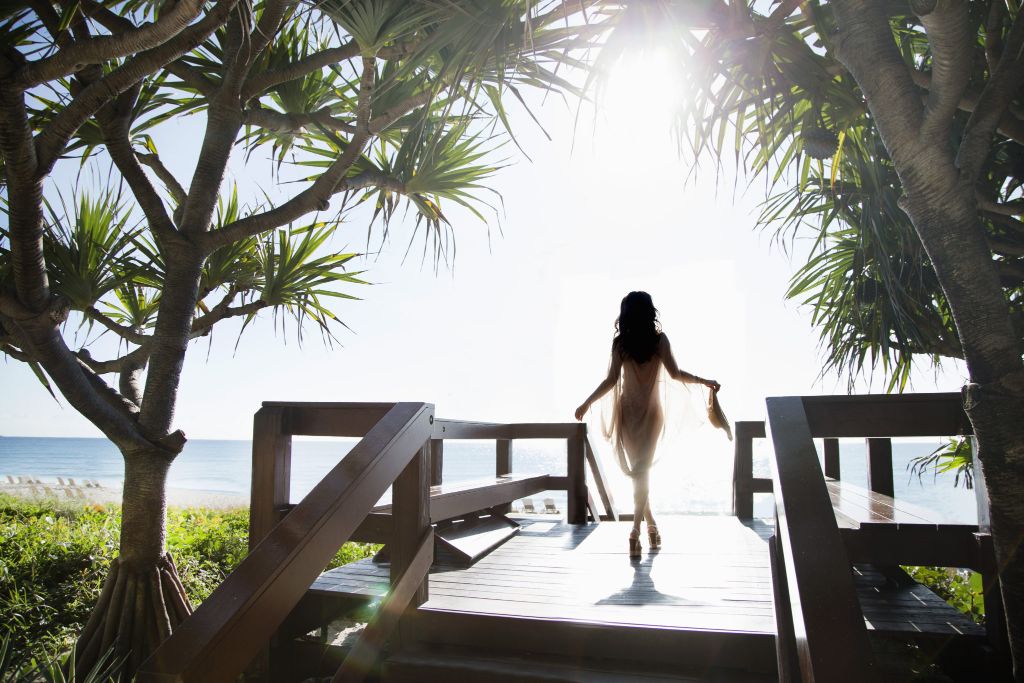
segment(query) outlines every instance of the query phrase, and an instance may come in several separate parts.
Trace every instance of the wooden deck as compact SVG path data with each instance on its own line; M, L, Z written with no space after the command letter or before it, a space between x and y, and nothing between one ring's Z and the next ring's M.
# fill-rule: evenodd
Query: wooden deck
M433 567L429 580L430 596L422 610L469 612L505 616L684 629L716 630L773 636L775 630L767 543L772 528L759 520L744 522L725 516L666 517L659 521L664 547L658 552L645 551L641 560L631 562L626 553L629 522L576 526L559 521L524 520L520 534L471 567L458 570L440 565ZM388 588L388 566L367 560L330 570L310 587L313 593L382 596Z
M683 661L689 670L726 667L762 672L773 671L775 623L767 541L772 528L761 520L745 521L723 516L667 516L659 520L664 548L653 553L645 546L642 558L631 561L626 551L630 523L575 525L540 517L519 519L524 526L517 535L469 568L434 565L429 576L429 598L411 621L415 641L430 647L485 647L488 652L551 654L579 662L642 656L647 663L679 666ZM311 586L309 600L373 600L387 593L389 566L365 560L328 571Z

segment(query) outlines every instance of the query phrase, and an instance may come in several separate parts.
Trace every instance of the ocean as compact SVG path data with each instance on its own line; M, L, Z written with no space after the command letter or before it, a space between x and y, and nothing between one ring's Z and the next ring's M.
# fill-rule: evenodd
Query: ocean
M51 483L57 476L96 479L105 487L119 488L123 480L123 458L108 440L91 438L9 437L0 437L0 481L6 481L6 476L34 476ZM652 476L652 499L655 512L728 514L731 504L731 446L723 441L712 458L679 458L663 455ZM242 440L191 440L171 467L168 485L173 488L248 496L251 470L251 442ZM953 486L953 473L917 478L907 470L911 458L933 452L939 442L893 440L895 496L937 511L949 522L972 523L977 520L973 491ZM293 440L291 500L296 503L356 444L354 439L319 440ZM450 482L493 476L495 451L494 442L450 441L445 443L443 478ZM565 442L554 440L520 440L513 444L513 471L517 473L566 474ZM841 443L841 478L852 483L866 486L866 460L863 440ZM626 510L632 505L629 484L611 461L606 461L605 470L612 478L612 487L619 509ZM768 442L755 441L755 476L770 476ZM759 493L755 498L755 515L772 516L771 495ZM552 497L559 509L564 510L565 492L554 491L537 497Z

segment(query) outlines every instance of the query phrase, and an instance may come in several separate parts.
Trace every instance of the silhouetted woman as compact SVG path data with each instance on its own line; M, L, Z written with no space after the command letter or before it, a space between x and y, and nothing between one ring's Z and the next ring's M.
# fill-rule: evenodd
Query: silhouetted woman
M681 382L702 384L716 392L721 387L717 381L703 379L678 368L667 336L661 332L657 311L649 294L635 290L622 299L619 316L616 322L617 333L613 341L608 375L575 412L576 419L581 420L592 404L611 390L615 390L609 434L623 470L632 479L634 491L634 508L633 527L629 539L630 557L640 556L640 523L646 518L651 549L660 548L661 540L649 504L649 475L657 444L664 428L664 418L657 378L662 367L671 378Z

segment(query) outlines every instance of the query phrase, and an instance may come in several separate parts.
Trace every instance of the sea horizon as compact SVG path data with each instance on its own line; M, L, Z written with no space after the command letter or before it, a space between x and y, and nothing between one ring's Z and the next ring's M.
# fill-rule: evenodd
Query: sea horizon
M55 482L57 476L98 480L104 487L119 489L123 482L123 456L108 439L93 437L48 437L3 435L0 439L0 481L23 475ZM168 477L168 488L249 498L251 480L251 439L191 439L172 465ZM932 509L950 522L975 523L977 518L974 492L953 485L954 473L918 478L906 470L911 458L928 454L936 448L938 440L899 440L893 441L893 471L896 497ZM731 461L697 471L691 467L675 470L669 455L655 466L666 474L653 492L654 510L664 513L695 514L729 514L731 507ZM297 439L293 441L291 500L297 503L359 440L355 438L333 439ZM450 482L492 477L495 465L494 441L448 441L445 445L443 479ZM564 440L520 440L513 443L513 471L517 473L566 475ZM863 439L841 440L841 479L866 487L866 462ZM625 510L631 501L628 481L618 473L618 467L605 457L605 465L619 508ZM769 444L764 440L755 442L755 476L769 477ZM773 515L771 494L755 495L755 514L764 518ZM564 511L565 491L550 491L534 498L552 497L559 509Z

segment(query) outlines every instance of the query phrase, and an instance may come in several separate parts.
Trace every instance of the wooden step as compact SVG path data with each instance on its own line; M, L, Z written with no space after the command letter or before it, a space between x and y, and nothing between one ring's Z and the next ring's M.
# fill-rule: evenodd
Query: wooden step
M671 667L650 665L642 662L611 659L574 661L559 657L529 656L483 656L464 649L437 649L436 651L404 652L388 658L382 665L381 676L383 683L424 683L438 681L457 681L461 683L734 683L775 683L776 676L734 670L720 669L688 674Z
M759 674L774 673L776 665L775 640L772 634L739 631L696 629L522 617L421 608L403 621L403 633L423 648L462 647L491 655L521 657L552 656L571 661L600 660L612 653L622 653L634 661L655 665L665 665L687 671L701 671L719 667L736 668Z

